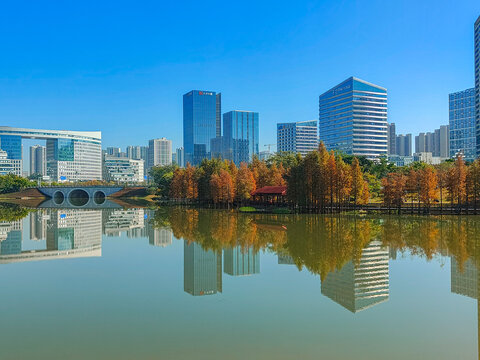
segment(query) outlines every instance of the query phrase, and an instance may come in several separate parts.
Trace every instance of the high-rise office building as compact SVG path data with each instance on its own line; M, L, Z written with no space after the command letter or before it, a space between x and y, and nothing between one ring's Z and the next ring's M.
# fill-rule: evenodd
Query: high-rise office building
M396 136L395 145L396 143L396 150L394 154L401 156L412 156L412 134L407 134L405 135L401 134Z
M207 295L214 294L218 292L222 292L222 251L204 250L201 245L195 242L190 243L186 240L184 240L184 291L194 296Z
M389 123L388 125L387 132L388 152L389 155L392 155L397 154L396 135L396 128L395 123Z
M373 160L381 156L386 156L388 151L387 136L387 89L353 77L351 77L323 94L319 98L319 138L326 146L328 150L338 150L348 154L361 155Z
M224 272L230 275L235 276L240 276L256 274L260 274L260 257L258 251L256 253L253 248L244 248L241 246L237 246L233 248L228 248L224 250Z
M182 147L176 149L176 161L178 166L183 168L184 166L185 168L184 153L184 148Z
M185 153L185 162L194 165L198 165L205 158L210 158L211 154L210 148L212 139L216 138L220 133L218 116L218 112L221 111L221 96L217 96L215 92L211 91L205 91L193 90L183 95L183 141Z
M363 249L361 258L359 264L354 264L352 260L346 264L340 269L329 273L321 283L321 293L339 304L354 313L368 308L388 300L389 296L389 249L384 247L380 241L374 240Z
M233 161L238 167L241 162L250 162L254 155L259 155L259 115L257 112L247 111L231 111L223 114L223 158Z
M475 128L476 124L475 109L475 88L471 88L455 93L449 94L449 138L450 158L454 158L458 153L462 153L466 161L473 161L476 157L476 137Z
M475 99L476 109L476 136L477 156L480 156L480 16L476 21L474 26L475 60L475 86L476 92L475 96L476 100Z
M47 174L46 148L46 147L38 145L30 146L30 175L35 175L33 174L44 176Z
M435 129L434 132L420 133L415 138L415 153L431 152L434 157L449 158L449 125L442 125L439 129Z
M303 157L308 153L317 149L318 147L318 135L317 120L312 120L310 121L306 121L287 123L281 123L277 124L277 150L280 152L291 152L300 153Z
M172 144L171 140L167 140L165 137L160 139L153 139L149 141L148 160L148 169L154 166L161 166L170 165L172 162Z

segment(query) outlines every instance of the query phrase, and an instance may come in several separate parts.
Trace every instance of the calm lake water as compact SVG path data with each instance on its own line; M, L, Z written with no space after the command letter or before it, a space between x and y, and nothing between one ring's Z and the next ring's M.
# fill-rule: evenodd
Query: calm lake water
M101 210L49 209L28 210L14 208L2 210L0 226L0 359L437 359L478 359L478 266L480 262L480 217L370 217L299 215L251 215L222 211L175 209L105 209Z

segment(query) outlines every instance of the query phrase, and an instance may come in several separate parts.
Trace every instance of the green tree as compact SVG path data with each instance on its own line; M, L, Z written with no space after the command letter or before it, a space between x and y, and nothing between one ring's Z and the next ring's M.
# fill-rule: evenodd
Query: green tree
M0 176L0 193L6 193L17 192L27 188L34 187L36 186L36 183L28 180L28 179L12 174L8 174Z
M160 195L166 197L170 192L170 188L175 170L179 167L175 164L170 165L162 166L155 166L150 169L149 174L153 180L154 183L157 188Z

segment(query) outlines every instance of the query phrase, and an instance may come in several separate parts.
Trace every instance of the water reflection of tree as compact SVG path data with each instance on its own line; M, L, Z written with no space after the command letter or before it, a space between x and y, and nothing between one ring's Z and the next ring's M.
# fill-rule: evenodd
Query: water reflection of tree
M304 266L313 273L321 275L322 281L328 273L336 269L340 269L345 263L352 260L356 265L361 258L362 250L372 239L377 225L372 221L363 219L359 220L353 217L339 216L299 216L293 223L288 224L287 241L285 247L298 266Z
M155 226L168 224L171 228L175 237L184 239L190 242L197 242L206 250L217 250L239 246L245 248L251 248L255 251L267 248L276 249L285 242L285 230L280 226L277 228L270 228L262 223L258 216L252 215L241 214L231 211L217 211L197 209L186 209L180 208L171 208L166 211L157 212L154 220Z
M480 236L480 219L477 217L408 217L389 217L384 220L382 232L382 242L395 250L408 251L414 255L423 256L430 260L435 256L440 255L452 255L458 263L460 271L468 258L478 260L475 252Z
M31 210L21 207L15 204L10 204L4 203L6 204L0 204L0 221L7 221L7 222L20 220L26 217L31 211Z
M179 207L164 209L157 212L154 221L157 226L170 226L175 237L198 243L205 249L218 250L240 246L245 249L251 248L255 251L266 249L292 258L299 269L305 267L313 273L320 275L323 280L329 272L342 268L349 260L357 265L361 258L363 249L374 239L382 241L383 245L401 252L407 252L430 260L439 255L451 255L457 260L461 271L466 260L470 258L479 263L475 250L479 249L480 219L476 217L418 217L412 216L370 217L360 217L337 215L328 216L310 215L281 215L241 214L231 211L217 211L198 209L187 209Z

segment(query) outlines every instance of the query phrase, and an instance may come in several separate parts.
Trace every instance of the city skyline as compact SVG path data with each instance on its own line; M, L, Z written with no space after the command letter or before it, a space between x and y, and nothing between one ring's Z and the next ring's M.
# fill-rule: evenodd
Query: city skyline
M435 16L431 16L431 6L426 3L412 12L408 1L401 4L390 4L386 7L375 2L363 7L345 4L337 9L324 1L316 5L298 4L296 11L289 9L278 10L273 18L278 24L268 21L257 30L239 34L217 32L205 38L195 34L189 41L182 37L193 26L199 25L197 19L171 41L160 36L158 43L134 42L128 38L124 45L132 52L118 57L107 55L94 40L89 46L88 39L106 30L93 18L93 29L75 37L62 53L57 50L60 41L76 30L63 23L65 35L45 36L52 44L48 48L51 53L34 52L45 41L31 34L32 26L42 35L50 32L33 18L31 24L5 41L7 56L1 60L0 86L5 88L0 104L3 110L0 120L5 125L37 128L40 121L43 128L64 128L74 130L98 130L104 132L104 147L145 144L150 138L165 137L172 140L174 149L182 146L182 117L181 94L193 88L215 89L222 94L223 109L254 109L261 114L259 150L265 150L264 145L274 143L276 123L313 119L317 118L316 99L322 91L352 75L385 86L389 91L389 121L395 122L399 133L420 133L448 123L448 94L473 86L473 25L480 12L480 7L475 1L467 1L458 6L435 3ZM385 35L363 36L369 33L369 23L374 17L380 27L389 25ZM156 27L148 13L138 12L132 14L135 22L142 19L159 34L163 32L161 26ZM85 56L95 49L100 51L99 57L94 64ZM354 45L349 51L336 44L350 38ZM12 47L20 42L26 44L28 54ZM165 56L159 56L161 41L166 41ZM287 61L278 61L287 52L296 54ZM293 30L286 30L279 18L293 25ZM413 92L419 95L412 96L411 78L418 79ZM239 49L238 45L251 48L251 54ZM135 35L145 35L145 28L139 28ZM11 26L14 15L1 26ZM117 53L123 47L106 47ZM237 45L227 41L234 34ZM66 9L56 9L51 16L57 15ZM127 10L120 7L114 11L123 14ZM356 30L356 36L349 38L353 26ZM268 9L261 6L257 17ZM221 50L211 49L219 41ZM356 55L354 64L350 57L354 50ZM253 45L260 35L263 40ZM149 136L144 132L145 127L149 127ZM139 122L145 126L130 126ZM310 36L317 33L315 40Z

